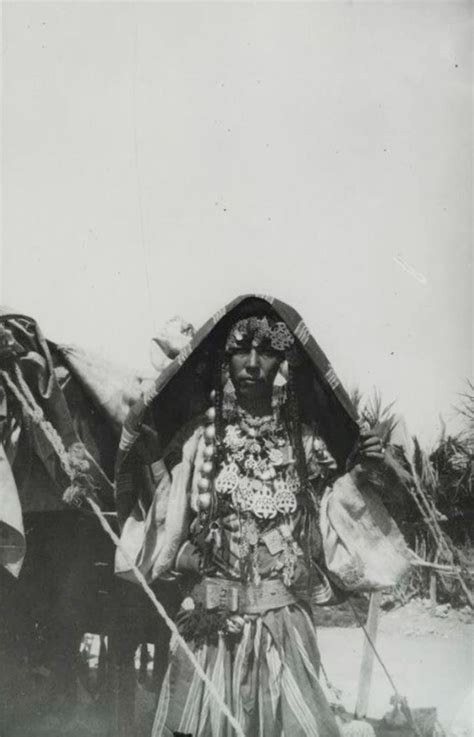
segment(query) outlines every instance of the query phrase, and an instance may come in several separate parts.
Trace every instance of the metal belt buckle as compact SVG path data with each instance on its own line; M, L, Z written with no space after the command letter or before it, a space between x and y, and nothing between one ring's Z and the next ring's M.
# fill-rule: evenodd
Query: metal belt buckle
M205 585L205 609L213 609L218 608L221 604L221 586L219 586L218 582L207 580L204 585Z
M239 608L239 587L231 584L227 592L227 605L228 609L232 612L237 612Z
M250 585L245 590L245 604L246 608L253 610L261 600L262 593L254 586Z
M210 609L221 608L228 609L232 612L237 612L239 603L239 591L238 586L230 584L226 581L212 580L205 581L205 605L206 609Z

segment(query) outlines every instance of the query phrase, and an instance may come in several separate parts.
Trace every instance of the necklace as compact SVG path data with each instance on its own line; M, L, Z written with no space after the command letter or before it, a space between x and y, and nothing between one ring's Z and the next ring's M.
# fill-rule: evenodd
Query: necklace
M238 411L238 415L240 419L240 422L244 422L249 425L253 427L259 427L269 422L275 420L272 414L265 415L261 416L256 416L244 410L240 409Z
M270 435L278 431L280 423L280 419L278 413L259 416L254 415L239 407L236 412L236 419L242 431L246 434L252 437L267 435Z
M299 479L292 462L292 455L289 451L289 440L284 427L274 416L259 418L258 427L248 427L245 421L227 425L223 441L224 456L220 470L215 480L215 488L218 496L226 497L238 512L250 514L259 520L272 519L280 515L284 516L293 514L297 507L297 495L299 491Z
M284 536L283 531L297 510L297 496L300 491L300 481L293 462L291 447L286 429L276 416L270 415L257 418L240 413L237 422L226 425L223 441L223 457L221 466L214 483L217 496L226 505L230 505L240 518L241 529L240 550L240 561L242 575L258 583L261 576L259 568L259 546L264 545L272 556L279 560L281 574L286 585L291 585L297 559L297 545L291 536Z

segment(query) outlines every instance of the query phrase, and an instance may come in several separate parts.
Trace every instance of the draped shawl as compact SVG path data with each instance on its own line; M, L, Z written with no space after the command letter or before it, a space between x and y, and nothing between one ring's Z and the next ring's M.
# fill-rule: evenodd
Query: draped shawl
M310 332L302 318L294 308L273 297L250 294L238 297L217 312L204 324L171 364L166 367L143 397L132 408L124 424L117 459L116 477L117 507L120 519L124 521L137 500L138 487L144 489L147 485L140 459L145 456L149 463L159 460L164 450L194 418L198 417L209 407L209 395L214 385L216 353L231 325L242 315L260 312L271 313L286 324L301 350L302 359L296 369L296 382L302 413L302 421L310 425L316 425L341 470L345 469L348 460L357 448L359 433L356 411L329 360Z

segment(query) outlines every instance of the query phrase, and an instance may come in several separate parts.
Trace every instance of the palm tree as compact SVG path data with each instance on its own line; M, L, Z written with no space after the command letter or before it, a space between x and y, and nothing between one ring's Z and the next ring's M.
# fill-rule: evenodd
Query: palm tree
M412 437L410 443L396 444L394 432L401 420L394 411L394 403L384 404L380 392L375 389L369 398L365 399L359 389L353 390L351 398L363 423L379 434L387 448L386 461L403 481L404 494L398 496L398 504L391 507L390 511L403 530L411 546L424 561L460 566L465 580L469 577L464 557L450 539L460 522L472 515L474 508L473 479L474 411L474 386L468 383L468 391L463 395L463 407L459 410L468 420L468 431L458 436L447 436L444 425L436 447L430 453L423 448L417 437ZM426 594L429 587L429 570L415 569L410 579L403 583L396 594L404 601L414 595ZM459 577L454 579L442 576L440 590L442 595L455 599L460 598Z

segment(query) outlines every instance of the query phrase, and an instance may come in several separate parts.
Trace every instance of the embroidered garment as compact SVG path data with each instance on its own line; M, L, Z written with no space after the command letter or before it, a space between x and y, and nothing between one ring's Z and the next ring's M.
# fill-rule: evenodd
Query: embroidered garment
M165 459L152 465L157 490L147 516L143 516L141 507L137 505L127 519L122 531L121 542L144 575L150 580L173 575L179 551L187 540L196 541L198 483L198 469L202 461L205 444L202 426L198 426L182 446L182 459L169 473ZM282 576L285 571L285 559L299 557L300 583L306 578L299 545L293 534L299 520L300 511L297 506L291 514L280 514L267 518L245 512L240 514L242 543L237 544L233 536L219 523L214 529L215 544L205 572L245 580L244 571L252 567L248 557L253 558L256 573L264 577ZM321 496L329 478L334 475L335 464L324 444L308 427L303 426L303 442L310 479ZM321 557L317 571L319 575L314 582L314 589L305 593L306 600L312 597L320 603L328 601L332 595L328 579L323 572L324 563ZM221 494L222 516L239 511L240 496L234 494L237 503L235 507L231 494ZM116 556L116 572L131 580L135 579L119 549ZM291 463L282 466L292 479ZM315 557L321 556L321 550L314 550ZM284 449L289 462L290 451ZM249 496L254 492L250 487ZM217 485L220 474L216 478Z

